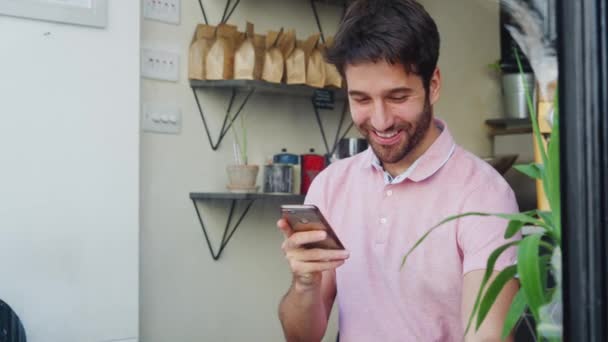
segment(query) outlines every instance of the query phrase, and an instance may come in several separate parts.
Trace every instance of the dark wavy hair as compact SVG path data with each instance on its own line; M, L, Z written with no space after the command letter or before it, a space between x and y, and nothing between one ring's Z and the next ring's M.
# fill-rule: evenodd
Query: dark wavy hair
M383 60L391 64L402 64L408 73L413 73L420 76L427 91L439 57L440 36L435 22L421 4L414 0L356 0L348 9L341 22L333 44L327 51L326 56L327 61L335 65L344 77L345 65L366 62L377 62Z

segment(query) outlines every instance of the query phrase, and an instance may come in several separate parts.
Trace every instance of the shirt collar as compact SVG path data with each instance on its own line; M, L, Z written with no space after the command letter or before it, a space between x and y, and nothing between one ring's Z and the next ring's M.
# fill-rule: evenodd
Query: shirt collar
M433 122L442 128L442 132L425 153L420 157L402 174L396 177L391 181L385 173L385 182L388 184L394 184L402 181L408 178L415 182L420 182L430 177L443 167L450 158L454 151L456 146L452 136L445 122L436 118ZM366 168L370 167L383 173L384 171L370 145L366 152L367 154L366 158L362 158L362 167Z

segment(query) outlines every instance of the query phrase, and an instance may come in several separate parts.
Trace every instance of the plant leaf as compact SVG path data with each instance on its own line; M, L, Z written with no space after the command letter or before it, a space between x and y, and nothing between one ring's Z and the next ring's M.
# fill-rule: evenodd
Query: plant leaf
M545 190L550 197L548 198L551 208L553 214L554 230L558 238L558 242L561 243L561 211L560 166L560 132L558 89L556 89L553 108L553 125L549 145L549 160L548 173L550 176L548 186L551 188Z
M522 240L517 240L505 244L495 249L488 258L486 266L486 271L483 278L475 301L474 306L469 318L465 331L465 335L467 334L474 317L478 310L481 298L484 290L494 270L495 263L501 254L510 247L518 245Z
M518 257L517 268L522 288L525 292L528 303L531 311L537 322L539 319L539 309L545 302L544 286L543 286L540 273L539 247L542 234L535 234L527 236L521 240L518 250Z
M515 220L511 220L508 225L503 238L507 239L512 238L517 232L521 230L521 229L525 224L524 222Z
M553 218L552 216L552 212L544 211L540 211L540 210L536 213L538 213L538 215L547 225L555 227L554 226Z
M539 127L537 111L532 99L531 93L527 86L527 84L523 79L522 82L523 85L528 107L530 113L534 136L539 148L543 163L543 165L548 165L547 160L547 154L543 144L542 145L542 140ZM513 48L520 75L523 77L524 72L518 50L515 48Z
M473 212L465 213L448 217L429 229L425 234L417 240L411 248L407 251L402 260L401 266L402 268L406 261L409 256L434 230L438 228L442 225L449 222L463 217L472 216L476 216L485 217L492 216L502 218L509 220L516 220L531 224L540 227L544 228L550 231L551 227L547 225L542 221L530 216L535 214L537 211L528 211L528 212L509 214L500 214L502 213L494 214L477 212Z
M505 320L501 337L503 341L507 338L523 314L526 307L526 302L525 293L521 287L514 298L506 317Z
M476 329L480 329L479 328L485 319L496 299L506 284L509 280L513 279L517 272L517 268L516 264L511 266L507 267L503 270L497 275L492 283L488 288L480 304L478 313L477 318L477 322Z
M417 240L413 246L407 251L402 260L401 266L402 268L406 261L409 256L434 230L438 228L444 224L457 219L468 216L489 216L489 214L473 212L465 213L457 215L450 216L440 222L431 228Z
M544 173L544 169L542 164L539 164L534 163L530 164L526 164L516 165L514 167L515 169L531 178L536 179L541 179Z

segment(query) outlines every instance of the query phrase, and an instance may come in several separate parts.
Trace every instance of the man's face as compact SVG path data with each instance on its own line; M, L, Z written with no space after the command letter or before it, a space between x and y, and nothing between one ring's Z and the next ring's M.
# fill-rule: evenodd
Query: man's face
M432 105L438 100L440 71L436 70L430 83L430 90L427 96L421 77L407 72L401 63L392 65L384 61L374 63L370 62L346 66L345 73L348 88L349 100L353 121L361 133L368 141L380 161L384 164L394 164L404 159L422 140L429 128L432 121Z

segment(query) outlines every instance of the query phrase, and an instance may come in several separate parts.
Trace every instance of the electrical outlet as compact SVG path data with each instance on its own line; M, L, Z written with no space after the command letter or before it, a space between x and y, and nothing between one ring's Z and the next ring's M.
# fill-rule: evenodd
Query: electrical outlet
M172 24L180 24L180 19L181 7L180 0L143 0L143 14L144 18L150 19Z
M179 78L179 54L167 51L147 49L142 49L141 54L141 72L143 77L154 79L172 81L178 82Z
M179 108L174 106L168 105L148 104L144 104L142 112L142 127L145 132L175 134L179 134L181 131L181 112Z

